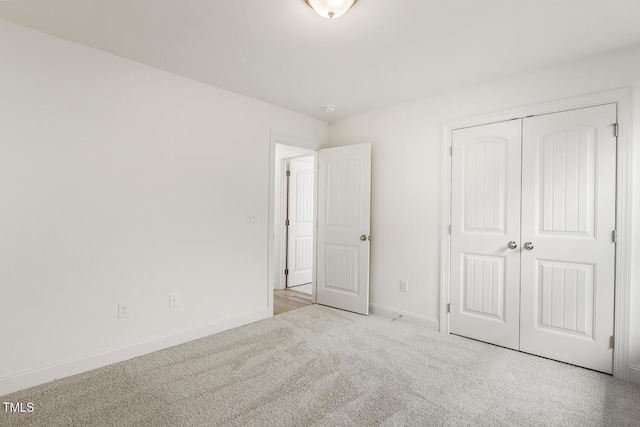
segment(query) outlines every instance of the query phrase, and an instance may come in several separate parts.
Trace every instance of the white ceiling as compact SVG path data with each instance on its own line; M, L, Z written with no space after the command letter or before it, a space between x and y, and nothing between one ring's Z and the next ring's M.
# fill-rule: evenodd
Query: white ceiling
M0 0L0 17L48 33L330 122L337 119L544 66L634 45L640 44L640 0L359 0L347 14L335 20L327 20L317 15L301 0ZM321 107L333 103L339 108L333 113L325 113Z

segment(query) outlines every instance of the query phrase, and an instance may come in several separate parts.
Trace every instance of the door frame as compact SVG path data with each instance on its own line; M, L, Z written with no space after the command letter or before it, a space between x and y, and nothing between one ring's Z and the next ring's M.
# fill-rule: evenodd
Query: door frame
M269 185L268 208L268 232L267 236L268 248L268 257L267 262L268 266L267 285L267 308L268 318L273 316L273 293L277 280L281 282L284 275L284 261L281 249L280 254L276 254L275 240L281 237L282 232L276 235L275 221L279 220L283 224L283 211L276 212L275 194L276 190L276 175L279 169L276 165L276 144L280 144L300 148L300 152L291 153L291 157L301 157L314 156L314 200L317 204L318 150L322 147L319 143L274 132L270 132L269 161L269 175L268 179ZM313 227L313 237L314 241L313 252L313 260L312 289L315 290L316 282L316 248L315 243L317 239L317 215L314 210ZM315 303L315 291L312 291L312 302ZM303 153L304 149L308 153Z
M618 128L617 152L616 223L617 236L615 270L614 329L615 341L613 374L615 378L629 380L630 371L628 362L629 332L630 315L629 311L630 277L631 260L630 256L632 205L632 172L631 88L619 89L508 110L450 121L443 124L442 157L440 246L441 250L440 279L440 332L450 334L449 319L447 306L450 301L450 233L451 193L451 144L452 130L523 118L533 115L547 114L605 104L616 103Z

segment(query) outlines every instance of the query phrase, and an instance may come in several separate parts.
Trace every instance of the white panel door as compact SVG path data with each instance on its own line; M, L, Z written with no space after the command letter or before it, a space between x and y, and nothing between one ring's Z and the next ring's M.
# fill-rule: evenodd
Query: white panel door
M450 329L453 333L518 350L519 342L519 317L520 253L518 244L520 236L520 209L521 121L516 120L453 131L452 140L451 263Z
M371 144L361 144L319 150L318 191L317 297L317 303L367 315L369 307L370 204L371 182Z
M289 161L289 169L287 215L288 222L287 243L287 287L292 287L312 282L313 248L314 178L314 157L306 157L299 159L293 159Z
M611 236L615 226L616 164L616 141L612 124L616 123L616 105L611 104L524 119L523 123L522 228L522 265L521 350L527 352L609 373L613 370L613 351L609 343L613 332L615 244Z

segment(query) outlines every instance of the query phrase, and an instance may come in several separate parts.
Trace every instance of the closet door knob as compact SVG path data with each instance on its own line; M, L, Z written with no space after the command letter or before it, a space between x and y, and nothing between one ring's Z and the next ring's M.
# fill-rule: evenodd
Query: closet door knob
M526 250L532 250L534 247L534 245L530 242L525 242L523 246Z
M508 246L509 249L516 249L517 247L517 243L514 241L510 241L507 246Z

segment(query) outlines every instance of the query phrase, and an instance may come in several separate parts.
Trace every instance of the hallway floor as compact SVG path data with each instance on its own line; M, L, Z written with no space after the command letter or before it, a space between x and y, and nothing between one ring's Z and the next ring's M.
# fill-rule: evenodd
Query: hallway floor
M282 290L274 290L274 315L276 315L301 308L312 304L311 295L291 289L286 289Z

